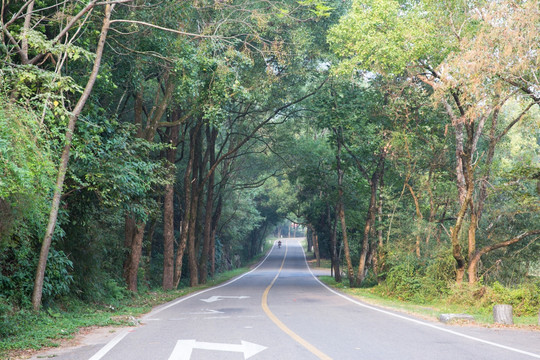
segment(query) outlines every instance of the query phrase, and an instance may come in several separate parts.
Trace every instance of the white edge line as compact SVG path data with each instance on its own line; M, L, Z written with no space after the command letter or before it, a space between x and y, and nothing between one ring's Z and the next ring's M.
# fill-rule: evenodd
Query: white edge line
M88 360L98 360L100 359L107 353L117 344L128 334L128 331L124 331L120 333L103 347L95 354Z
M188 296L183 297L167 305L157 309L149 313L142 317L143 320L149 320L146 318L153 316L162 311L197 296L210 291L224 287L241 279L242 278L258 269L267 259L270 255L274 249L273 246L266 256L256 267L249 271L223 284L203 290L195 293ZM124 331L118 335L109 342L95 354L88 360L99 360L105 355L125 337L128 333L128 331Z
M441 331L482 343L505 349L511 351L529 356L535 358L540 358L540 355L493 342L485 340L461 333L448 329L443 328L433 324L428 323L415 319L404 316L398 314L365 304L359 301L353 299L341 293L336 291L325 284L315 276L308 264L303 247L299 242L303 254L306 265L313 278L329 291L359 306L405 320Z

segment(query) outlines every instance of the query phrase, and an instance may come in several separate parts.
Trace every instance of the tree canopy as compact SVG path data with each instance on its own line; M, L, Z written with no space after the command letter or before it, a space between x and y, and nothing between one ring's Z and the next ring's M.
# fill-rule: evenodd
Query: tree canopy
M537 0L465 1L331 0L227 1L72 1L2 2L0 60L0 301L20 308L50 306L65 296L97 302L130 293L161 287L164 291L204 283L219 272L238 266L264 251L266 236L291 236L300 228L316 258L331 258L333 276L340 282L343 274L352 286L383 286L407 296L439 296L451 291L453 283L532 282L539 263L540 121L539 9Z

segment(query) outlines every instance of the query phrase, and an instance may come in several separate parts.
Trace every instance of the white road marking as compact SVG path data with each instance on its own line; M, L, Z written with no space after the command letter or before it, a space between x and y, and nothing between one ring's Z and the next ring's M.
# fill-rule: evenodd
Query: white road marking
M217 316L213 317L207 317L203 318L206 320L221 319L229 319L233 317L231 316Z
M219 296L213 296L207 299L201 299L199 300L203 301L207 303L210 303L218 301L225 299L246 299L250 297L248 296L221 296L217 295Z
M223 314L224 312L216 310L208 309L202 309L201 312L194 312L188 313L186 314L193 315L202 315L219 314Z
M239 280L257 270L265 262L272 252L273 251L269 251L265 258L254 268L250 271L243 274L223 284L194 293L188 296L183 297L177 300L162 307L160 307L144 316L142 319L145 320L155 315L164 310L177 305L187 300L200 295L229 285ZM117 344L127 335L127 331L126 334L120 337L120 334L115 338L108 343L102 348L93 356L88 360L98 360L102 359L105 354L109 351Z
M244 359L248 359L254 355L266 349L266 347L264 346L244 341L241 341L241 344L227 344L217 343L199 342L195 340L179 340L169 358L169 360L190 360L193 349L209 350L214 351L240 352L244 354Z
M127 335L128 335L128 331L125 331L120 333L108 343L89 359L90 360L99 360Z
M318 282L329 291L359 306L388 315L408 321L434 329L471 340L511 351L517 353L540 359L540 355L504 345L475 337L444 328L440 327L436 325L390 312L379 308L362 303L334 290L325 284L316 277L309 266L302 246L299 244L303 254L306 266L313 277Z

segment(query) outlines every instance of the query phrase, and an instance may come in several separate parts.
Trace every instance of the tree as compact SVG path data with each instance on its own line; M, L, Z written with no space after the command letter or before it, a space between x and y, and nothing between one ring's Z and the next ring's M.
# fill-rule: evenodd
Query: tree
M508 3L490 3L486 7L482 1L470 3L451 1L441 3L428 1L401 5L396 0L355 1L351 10L330 33L329 39L338 53L345 58L342 69L360 68L365 71L375 71L388 76L397 76L406 72L411 78L422 81L434 91L433 100L443 105L454 133L455 141L455 165L459 207L451 234L453 253L457 265L456 282L462 282L468 261L476 250L476 233L485 198L485 190L476 191L476 173L478 168L474 160L479 154L479 148L487 119L492 119L492 129L496 128L501 107L520 90L534 102L525 105L520 115L508 122L510 127L521 120L525 114L537 100L534 95L515 82L502 80L509 74L519 74L523 67L523 61L516 62L508 54L521 53L526 50L513 51L512 46L504 48L498 41L497 33L502 29L498 22L502 14L508 11ZM497 65L495 72L485 71L486 64L479 55L489 48L487 52L498 58L496 54L502 51L505 55L501 57L503 65ZM463 254L460 235L468 220L468 256ZM524 20L523 37L527 39L519 44L528 44L534 36L526 24L531 19L528 15ZM487 177L491 166L489 156L484 163ZM527 3L513 4L518 9L524 9L531 5ZM516 24L518 16L510 16L509 23ZM347 34L365 34L370 35L353 37ZM474 280L476 275L470 274L469 279ZM519 25L513 25L512 29L519 29Z
M47 229L44 237L34 284L34 289L32 297L33 310L38 311L41 305L43 283L48 254L56 224L64 180L69 159L72 138L76 122L84 107L89 97L98 74L106 39L110 24L110 18L114 4L107 4L105 9L102 28L95 54L95 58L93 68L85 87L77 103L70 116L65 136L65 143L62 154L60 159L60 163ZM20 55L24 64L28 58L27 52L28 48L27 40L22 41ZM25 27L28 29L31 19L34 2L30 0L27 10L27 16L25 20ZM60 40L70 29L66 27L57 36ZM41 58L45 54L40 54L37 58Z

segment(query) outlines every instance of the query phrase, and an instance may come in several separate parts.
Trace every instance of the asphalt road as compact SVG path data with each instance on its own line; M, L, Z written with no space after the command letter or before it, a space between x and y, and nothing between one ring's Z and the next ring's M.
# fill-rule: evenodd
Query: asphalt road
M54 354L58 360L129 360L246 359L260 360L295 359L357 359L361 360L390 359L428 359L477 360L540 359L540 332L443 325L365 304L329 289L318 281L307 267L303 251L296 239L284 239L284 244L280 250L275 246L265 260L254 270L223 285L181 298L156 309L141 320L141 326L110 336L106 343L98 343L77 348L72 351Z

